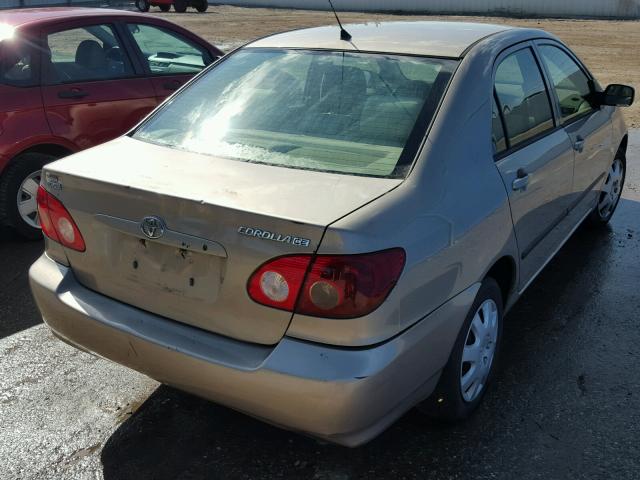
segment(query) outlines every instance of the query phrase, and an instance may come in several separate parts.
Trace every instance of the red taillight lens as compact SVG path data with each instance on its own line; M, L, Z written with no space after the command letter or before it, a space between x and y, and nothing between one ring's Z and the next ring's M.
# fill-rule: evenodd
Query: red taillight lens
M48 238L74 250L82 252L85 251L86 247L82 236L72 217L62 203L54 196L49 193L43 186L39 186L37 196L38 213L41 227L43 232Z
M38 216L43 234L52 240L61 243L54 228L50 215L48 204L48 200L49 194L44 187L40 185L37 192L37 198Z
M289 311L293 311L299 291L302 285L307 268L311 259L311 255L300 255L279 257L264 264L253 273L248 283L248 294L255 302Z
M386 298L397 282L405 263L405 251L399 248L379 252L355 255L317 255L309 267L312 257L307 255L281 257L263 264L249 279L248 291L251 298L262 304L306 315L334 318L352 318L365 315L376 309Z

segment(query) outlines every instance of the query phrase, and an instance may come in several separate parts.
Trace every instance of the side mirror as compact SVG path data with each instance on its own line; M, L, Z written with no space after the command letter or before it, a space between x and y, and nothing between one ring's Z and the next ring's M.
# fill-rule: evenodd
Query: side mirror
M634 99L635 91L633 87L619 84L611 84L606 87L605 92L602 92L600 102L601 105L616 106L624 107L632 105Z

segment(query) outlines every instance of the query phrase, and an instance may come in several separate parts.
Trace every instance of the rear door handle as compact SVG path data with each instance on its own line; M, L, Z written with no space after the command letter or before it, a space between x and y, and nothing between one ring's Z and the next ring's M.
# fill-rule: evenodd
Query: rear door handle
M80 99L85 97L89 95L88 93L80 90L64 90L66 91L61 91L57 93L58 98L63 99Z
M517 170L517 178L513 180L512 187L513 191L525 190L529 182L529 175L522 169Z
M578 135L573 145L574 150L578 152L582 152L584 148L584 142L585 144L584 138L579 135Z

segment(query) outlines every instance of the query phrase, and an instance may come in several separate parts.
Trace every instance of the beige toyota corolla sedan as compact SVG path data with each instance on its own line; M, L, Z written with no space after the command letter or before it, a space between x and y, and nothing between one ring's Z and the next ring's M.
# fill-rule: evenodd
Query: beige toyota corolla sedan
M47 325L63 341L137 370L161 381L281 426L352 447L368 441L416 404L427 413L453 420L466 418L479 404L495 371L504 315L582 221L602 226L611 218L624 185L627 132L618 106L632 104L633 88L616 84L603 89L579 59L555 37L542 31L481 24L418 22L345 26L352 38L335 27L322 27L270 36L252 43L219 60L162 105L126 136L46 166L37 198L47 251L29 270L33 293Z

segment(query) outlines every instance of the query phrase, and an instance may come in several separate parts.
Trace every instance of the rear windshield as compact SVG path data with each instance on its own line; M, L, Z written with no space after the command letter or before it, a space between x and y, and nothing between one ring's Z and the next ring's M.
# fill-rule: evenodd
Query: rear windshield
M453 60L391 55L321 51L252 49L248 48L231 55L158 110L133 134L134 138L179 149L249 162L338 173L384 177L403 177L407 172L457 63Z

